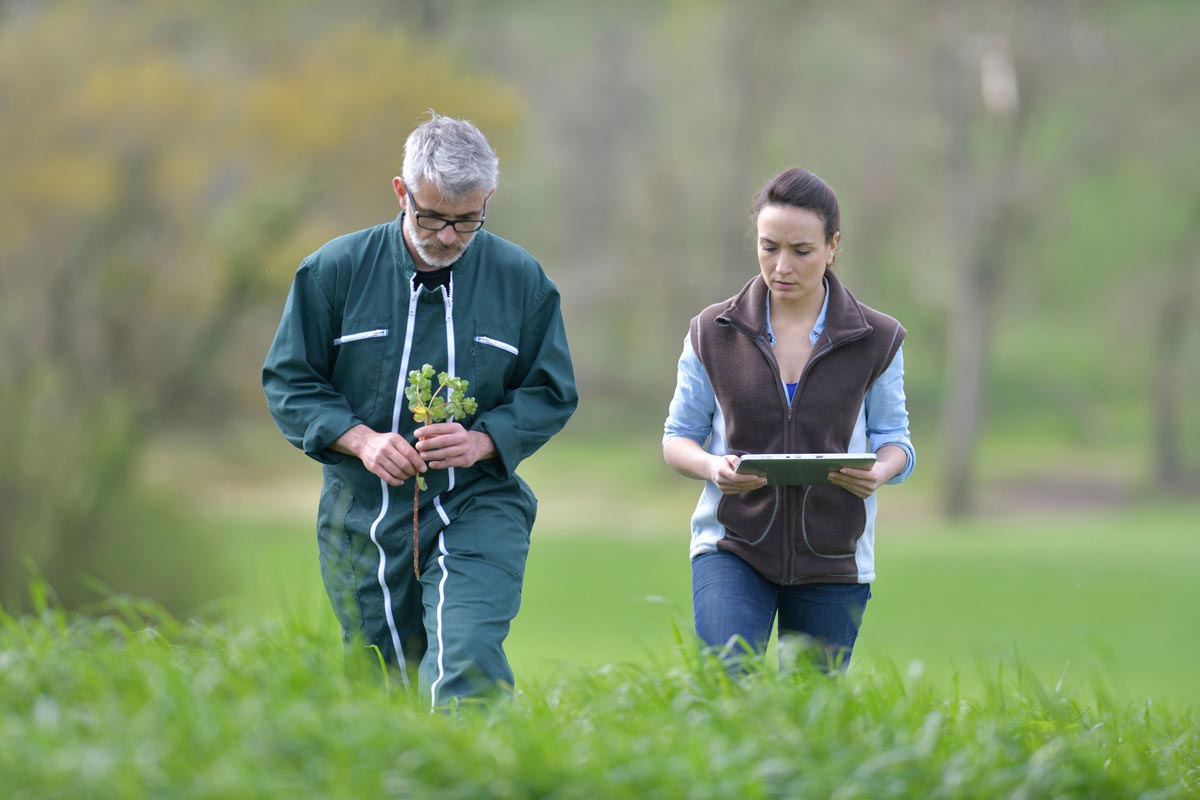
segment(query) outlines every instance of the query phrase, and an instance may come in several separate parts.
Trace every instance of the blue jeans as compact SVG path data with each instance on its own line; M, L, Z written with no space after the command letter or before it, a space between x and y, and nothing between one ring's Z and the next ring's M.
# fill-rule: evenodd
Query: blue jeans
M772 625L778 612L781 661L795 638L811 646L815 666L823 671L846 669L861 625L866 604L871 595L869 584L846 584L822 583L782 586L767 581L735 554L718 551L697 556L692 562L694 611L696 631L705 644L725 655L745 655L764 651L770 637Z

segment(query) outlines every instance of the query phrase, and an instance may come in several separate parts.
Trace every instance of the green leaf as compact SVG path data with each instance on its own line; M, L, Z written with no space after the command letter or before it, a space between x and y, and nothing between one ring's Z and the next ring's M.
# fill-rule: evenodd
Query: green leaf
M414 421L424 424L448 420L460 420L475 412L477 407L475 398L465 397L470 382L443 372L437 374L439 385L436 393L433 388L434 367L425 363L420 370L409 371L407 387L404 392L409 408L413 413Z

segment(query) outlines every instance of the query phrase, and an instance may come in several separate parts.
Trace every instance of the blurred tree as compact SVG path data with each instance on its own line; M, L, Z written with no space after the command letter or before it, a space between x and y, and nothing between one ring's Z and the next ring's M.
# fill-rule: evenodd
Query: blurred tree
M1175 3L968 3L910 0L878 6L720 0L488 3L280 0L179 5L137 0L0 4L0 178L6 190L0 201L0 412L0 595L20 585L22 552L61 575L77 575L89 552L133 552L149 521L130 525L139 453L157 430L263 418L257 371L296 262L327 238L395 214L389 179L399 168L401 137L427 108L474 119L489 133L501 158L502 180L488 228L529 247L561 284L584 401L575 430L628 431L653 450L688 318L702 306L733 293L757 269L747 213L751 193L772 174L794 164L815 170L837 188L844 205L842 270L861 300L893 313L908 326L907 385L919 451L940 437L946 461L943 506L959 514L971 509L980 439L1012 431L1077 447L1142 446L1164 483L1189 472L1200 428L1196 278L1197 52L1200 6ZM630 414L649 397L660 398L659 412ZM175 543L150 536L164 561Z
M942 12L943 112L950 130L948 209L958 294L948 308L949 352L943 426L945 461L944 509L956 516L972 509L976 444L986 411L990 369L987 359L1001 340L994 327L1002 313L1010 323L1019 317L1003 307L1005 298L1018 294L1049 318L1053 338L1037 341L1038 352L1007 368L1026 371L1031 390L1014 409L1040 415L1038 382L1085 381L1083 370L1070 366L1091 349L1103 363L1103 381L1132 387L1142 380L1148 391L1143 401L1156 431L1153 477L1167 488L1189 480L1181 452L1187 437L1179 411L1194 304L1193 225L1175 223L1196 202L1194 193L1171 190L1171 178L1195 160L1196 104L1175 100L1194 90L1189 79L1199 62L1193 48L1173 39L1178 48L1164 48L1156 34L1165 28L1197 26L1195 11L1146 27L1143 12L1099 7L1090 15L1066 4L1013 5L1003 9L953 4ZM1137 307L1146 308L1154 335L1141 342L1145 355L1127 362L1112 355L1128 348L1129 337L1106 335L1129 330L1118 323ZM1093 208L1085 224L1072 226L1062 213L1072 187L1091 181L1087 191L1109 193L1112 207ZM1057 415L1094 415L1087 406L1113 403L1111 390L1098 395L1084 386L1071 397L1057 397ZM1134 280L1139 295L1150 294L1131 303L1115 287ZM1090 247L1087 238L1104 227L1112 249ZM1052 252L1025 242L1054 240ZM1141 373L1140 364L1153 365L1153 375ZM1145 272L1135 278L1129 269L1136 264ZM1110 342L1098 349L1084 341ZM1065 300L1071 311L1052 305Z
M1200 291L1200 235L1191 238L1176 256L1175 267L1168 273L1164 289L1160 293L1158 320L1154 332L1154 343L1156 354L1154 374L1151 384L1154 440L1153 457L1155 483L1170 491L1194 492L1200 472L1189 460L1185 451L1186 431L1185 404L1196 395L1186 390L1186 375L1189 366L1195 369L1195 362L1188 362L1188 332L1197 326ZM1200 200L1193 214L1195 229L1200 231Z
M940 106L947 129L947 231L956 288L947 308L948 357L942 427L944 454L943 507L950 516L962 516L972 511L977 474L974 462L987 404L989 363L1006 284L1022 279L1041 284L1040 274L1021 274L1015 263L1027 253L1021 246L1042 225L1052 224L1046 211L1057 203L1056 192L1081 165L1067 154L1073 143L1068 139L1048 148L1060 156L1047 168L1046 131L1061 128L1061 111L1087 81L1078 34L1090 32L1088 25L1070 17L1064 5L1029 3L1003 7L949 3L939 8ZM1038 271L1048 265L1038 260Z
M948 128L947 177L948 236L958 284L948 308L949 359L944 403L943 440L945 444L944 501L946 512L957 517L970 511L975 474L972 465L984 407L986 359L993 332L1000 286L1014 238L1020 234L1019 216L1023 207L1021 150L1033 116L1028 85L1020 97L1010 35L971 32L962 18L972 6L955 6L941 15L946 27L940 50L941 104ZM990 136L994 141L978 141Z
M1200 11L1170 4L1171 15L1102 3L961 3L915 0L868 8L780 2L748 4L705 0L654 5L530 2L521 13L491 3L456 4L440 22L448 37L538 100L511 168L518 173L497 208L496 224L542 256L563 289L585 399L579 422L605 427L617 416L646 435L660 420L620 411L634 397L668 397L685 321L700 307L733 292L755 269L747 213L750 194L775 171L794 164L812 168L836 186L843 200L845 253L838 265L861 298L900 317L910 330L906 363L913 425L923 444L940 443L945 461L942 506L958 514L971 509L980 438L1002 430L1089 446L1101 424L1106 435L1127 438L1125 409L1146 382L1114 368L1113 352L1139 363L1148 341L1109 342L1087 330L1114 299L1119 265L1106 260L1100 269L1083 258L1098 220L1093 207L1066 221L1067 206L1108 166L1142 158L1106 132L1175 106L1154 79L1157 50L1188 50ZM1178 109L1169 125L1174 135L1191 130ZM1103 394L1088 389L1096 379L1108 382Z
M1139 155L1147 150L1160 154L1158 180L1161 202L1175 211L1162 214L1180 220L1163 231L1144 231L1151 238L1146 253L1161 266L1151 272L1158 279L1151 314L1153 372L1148 384L1153 436L1152 455L1154 483L1168 491L1193 496L1200 487L1200 452L1188 453L1187 443L1194 440L1187 409L1197 410L1194 400L1200 379L1200 354L1195 343L1200 336L1200 168L1195 133L1200 126L1200 93L1194 77L1200 70L1200 53L1194 46L1161 53L1155 62L1157 68L1135 83L1131 94L1152 88L1171 100L1142 115L1133 130L1113 126L1135 141L1121 143ZM1141 169L1149 168L1139 159Z
M331 236L389 219L397 211L389 180L399 172L402 138L427 108L472 117L501 144L522 109L512 90L466 70L443 46L411 38L394 24L374 24L317 3L217 4L206 9L115 0L0 9L0 94L5 104L0 172L7 193L0 224L0 332L8 345L0 354L3 375L0 479L0 600L18 603L24 576L23 556L31 556L68 603L87 595L78 579L90 571L121 591L138 582L138 563L101 570L98 553L158 552L157 570L197 572L205 560L170 558L189 549L180 531L138 527L156 522L135 512L138 455L154 432L183 425L227 423L231 409L229 393L255 383L267 337L258 330L251 346L239 340L240 321L256 308L270 308L276 317L299 258ZM207 589L178 575L158 582L167 603L195 602ZM240 373L227 365L247 352L254 366ZM364 16L378 17L377 4L363 4Z

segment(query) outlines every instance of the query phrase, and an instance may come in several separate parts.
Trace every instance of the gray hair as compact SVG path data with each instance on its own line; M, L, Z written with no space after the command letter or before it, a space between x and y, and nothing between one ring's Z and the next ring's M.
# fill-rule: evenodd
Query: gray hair
M498 181L498 159L482 132L471 122L439 115L430 110L430 119L420 125L409 135L404 146L402 177L407 186L416 191L427 182L432 184L447 202L458 202L475 192L489 193L495 189Z

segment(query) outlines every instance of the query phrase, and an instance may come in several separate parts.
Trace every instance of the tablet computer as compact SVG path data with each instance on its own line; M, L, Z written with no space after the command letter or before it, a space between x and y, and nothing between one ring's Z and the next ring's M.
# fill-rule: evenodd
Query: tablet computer
M828 474L844 467L868 469L876 462L876 455L872 453L820 453L815 454L747 454L742 456L736 472L743 474L750 473L764 475L767 479L768 484L791 485L829 484Z

